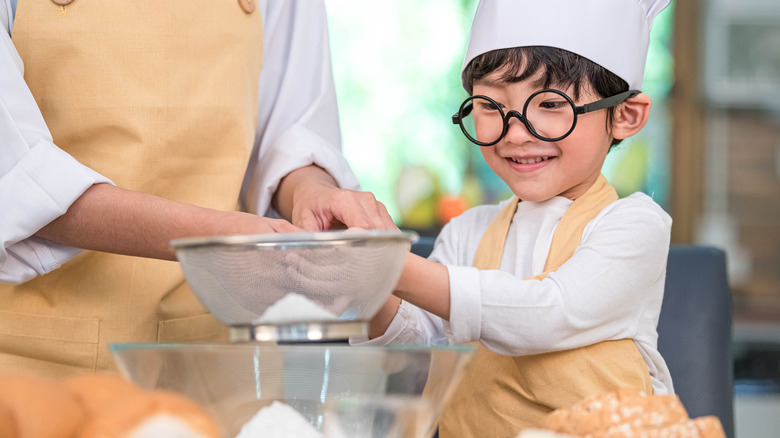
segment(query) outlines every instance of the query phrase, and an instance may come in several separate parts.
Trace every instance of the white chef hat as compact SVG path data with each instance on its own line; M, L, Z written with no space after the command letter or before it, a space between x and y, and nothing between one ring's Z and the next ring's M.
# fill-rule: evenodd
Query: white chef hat
M631 89L641 90L651 27L655 16L669 4L671 0L480 0L472 26L469 44L463 66L462 73L471 60L484 53L498 49L527 46L549 46L564 49L584 57L600 65L626 81ZM463 87L467 85L462 74Z

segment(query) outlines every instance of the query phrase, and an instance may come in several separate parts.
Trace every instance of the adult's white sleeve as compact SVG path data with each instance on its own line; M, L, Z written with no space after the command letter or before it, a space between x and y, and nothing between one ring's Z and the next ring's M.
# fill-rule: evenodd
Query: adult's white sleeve
M500 270L480 270L465 266L448 266L451 289L451 308L450 321L444 323L444 330L451 342L460 343L478 340L495 352L510 355L526 355L581 347L605 340L637 337L641 329L649 325L654 329L661 303L669 244L671 220L660 208L648 208L640 202L621 203L621 208L609 208L586 227L581 244L565 264L542 280L526 280Z
M76 255L80 250L33 237L38 230L67 211L68 207L92 184L110 181L82 164L56 146L33 97L23 78L23 64L11 40L9 31L10 25L8 4L4 2L0 7L0 22L4 26L0 31L0 243L0 282L19 283L51 271Z
M359 184L342 153L338 111L331 63L327 19L324 2L309 0L269 0L259 5L264 20L264 45L263 66L260 79L258 106L258 130L253 151L242 189L242 203L247 211L263 215L278 216L270 207L271 201L281 179L294 169L313 164L326 170L342 188L359 189Z

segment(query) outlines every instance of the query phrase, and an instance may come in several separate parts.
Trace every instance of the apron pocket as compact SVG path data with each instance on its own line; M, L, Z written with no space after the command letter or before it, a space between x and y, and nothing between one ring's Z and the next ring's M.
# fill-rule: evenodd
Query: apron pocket
M96 370L100 321L98 317L86 318L63 317L0 311L0 369L8 371L44 373L53 377L70 375L77 371L83 373L86 368L93 372Z
M228 327L221 323L212 314L202 314L199 315L162 321L158 322L158 342L225 342L229 339Z

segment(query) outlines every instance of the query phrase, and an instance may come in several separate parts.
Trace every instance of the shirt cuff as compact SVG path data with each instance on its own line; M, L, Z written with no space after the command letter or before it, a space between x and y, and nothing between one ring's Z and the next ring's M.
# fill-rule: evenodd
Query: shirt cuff
M310 130L300 125L294 125L277 139L261 157L250 184L245 187L246 192L244 198L248 211L261 215L266 215L271 209L271 201L281 179L294 170L312 164L319 166L329 173L334 179L339 187L354 190L360 189L359 183L340 150Z
M413 316L411 312L412 305L404 301L402 301L395 316L383 335L369 340L367 336L350 338L350 345L371 346L382 346L395 343L414 343L415 341L409 338L414 336L411 332L406 329L409 327L409 321Z
M40 229L67 211L71 204L95 183L111 183L111 181L80 163L51 142L41 141L32 148L0 178L0 203L3 207L3 213L0 217L0 239L2 246L0 253L0 282L21 282L53 270L77 254L77 250L40 239L31 237Z
M447 266L450 284L450 315L449 322L444 322L444 332L451 344L458 344L476 341L480 339L481 331L481 315L482 311L481 302L479 270L473 267L455 266Z

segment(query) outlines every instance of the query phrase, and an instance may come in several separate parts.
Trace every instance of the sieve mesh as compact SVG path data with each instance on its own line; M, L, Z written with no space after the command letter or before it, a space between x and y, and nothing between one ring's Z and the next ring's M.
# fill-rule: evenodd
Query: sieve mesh
M401 273L405 259L416 234L386 231L351 231L179 239L171 242L187 281L204 306L226 325L270 323L306 323L338 320L367 321L376 313L391 293Z

